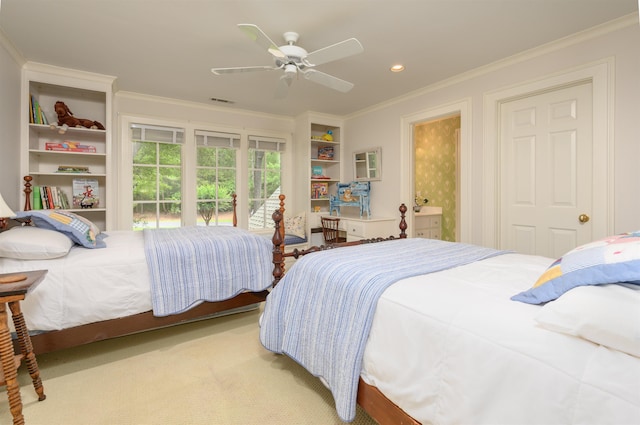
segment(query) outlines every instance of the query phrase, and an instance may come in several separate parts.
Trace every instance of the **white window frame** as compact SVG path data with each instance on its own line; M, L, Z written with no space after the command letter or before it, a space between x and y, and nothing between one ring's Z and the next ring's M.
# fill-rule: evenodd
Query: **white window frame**
M237 128L206 123L196 123L185 120L174 120L145 116L121 114L118 118L119 134L119 143L114 147L113 164L114 176L113 181L118 193L114 201L115 215L112 230L130 230L133 221L132 158L133 152L129 128L133 123L166 127L184 128L185 132L183 151L183 168L182 172L183 190L182 204L183 226L195 225L197 220L196 203L197 199L196 184L196 173L186 171L195 169L196 155L195 130L240 134L240 150L236 158L236 182L238 205L237 214L239 227L248 229L248 207L246 203L248 196L248 155L249 137L255 135L266 139L271 138L282 139L286 145L281 162L281 193L287 194L288 205L294 205L293 186L293 166L294 148L292 144L292 134L278 131L250 128ZM270 228L267 232L272 233Z
M283 175L283 165L287 145L285 140L281 138L277 138L254 135L249 135L249 146L247 152L253 149L266 152L277 152L281 154L280 163L281 167L279 172L280 176L280 193L282 193ZM251 229L252 231L259 232L266 232L272 228L269 226L270 216L274 211L265 211L265 220L263 228ZM275 146L275 149L266 148L260 147L261 143L267 146ZM262 198L263 205L267 203L268 197ZM248 177L249 165L247 159L247 179ZM247 217L250 221L250 218L247 210ZM261 183L266 184L266 180ZM266 173L267 169L262 170Z

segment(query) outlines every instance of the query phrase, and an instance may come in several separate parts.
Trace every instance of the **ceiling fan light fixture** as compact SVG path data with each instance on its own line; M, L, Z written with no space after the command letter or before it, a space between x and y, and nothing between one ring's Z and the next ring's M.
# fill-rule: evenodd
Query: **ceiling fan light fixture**
M297 68L295 64L286 64L284 67L284 71L285 77L290 79L294 77L292 76L295 76L297 72Z
M391 72L395 72L395 73L404 71L405 68L404 65L400 64L395 64L397 65L393 65L390 69Z

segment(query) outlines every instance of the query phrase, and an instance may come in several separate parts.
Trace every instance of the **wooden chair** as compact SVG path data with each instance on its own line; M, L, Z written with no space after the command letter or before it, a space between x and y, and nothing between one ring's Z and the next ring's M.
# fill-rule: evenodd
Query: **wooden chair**
M332 217L321 217L321 221L324 240L325 244L332 244L342 242L346 242L346 237L339 237L339 224L340 218Z

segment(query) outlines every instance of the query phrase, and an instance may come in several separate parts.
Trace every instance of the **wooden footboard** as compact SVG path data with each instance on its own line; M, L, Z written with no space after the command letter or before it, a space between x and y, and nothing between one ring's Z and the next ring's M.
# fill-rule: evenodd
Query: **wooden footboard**
M284 260L288 257L296 258L315 252L342 247L374 243L391 240L407 238L406 231L407 228L406 217L407 208L405 204L401 204L399 208L400 216L400 222L399 227L400 231L399 236L391 236L365 239L349 242L342 242L329 245L313 246L307 249L302 250L296 249L290 252L284 252L283 227L283 207L275 211L272 215L275 230L272 240L273 247L272 254L272 260L274 265L273 274L273 287L277 284L284 275L285 271L284 266ZM286 196L280 194L281 206Z

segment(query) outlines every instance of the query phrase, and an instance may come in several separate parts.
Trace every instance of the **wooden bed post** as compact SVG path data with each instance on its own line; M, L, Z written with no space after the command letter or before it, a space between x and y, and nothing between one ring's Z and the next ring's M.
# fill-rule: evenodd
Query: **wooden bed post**
M402 239L407 238L406 230L407 228L407 224L405 219L406 215L405 214L408 210L405 204L404 203L400 205L399 210L401 214L401 218L399 227L401 232L400 233L399 237Z
M24 181L25 181L24 186L24 190L23 190L26 196L25 197L24 211L30 211L31 209L31 195L32 191L31 186L32 188L31 182L33 178L29 175L23 177Z
M285 206L284 200L286 198L284 194L280 194L279 197L280 202L279 205L279 210L281 214L281 220L279 226L280 235L282 240L280 247L281 254L285 252L285 228L284 224ZM284 257L281 266L283 275L285 272L285 268Z
M283 263L283 254L280 248L283 244L283 240L281 232L282 214L277 208L272 215L275 231L272 240L273 248L272 255L274 267L273 272L273 286L275 286L283 276L284 272L282 267Z
M237 195L234 191L234 193L232 193L232 198L233 216L233 227L237 227Z

